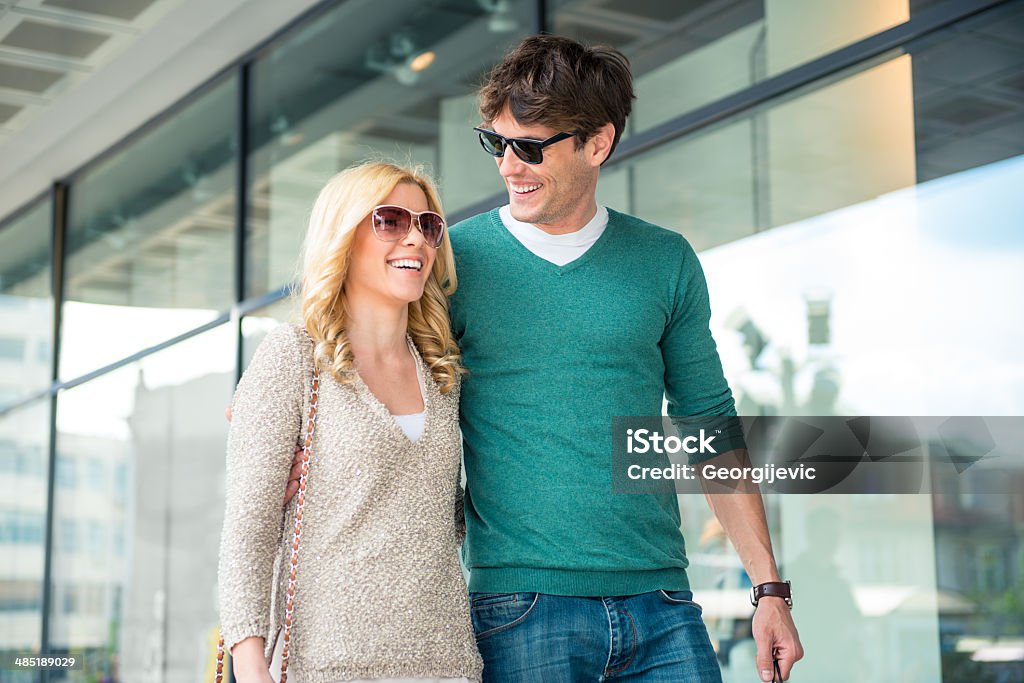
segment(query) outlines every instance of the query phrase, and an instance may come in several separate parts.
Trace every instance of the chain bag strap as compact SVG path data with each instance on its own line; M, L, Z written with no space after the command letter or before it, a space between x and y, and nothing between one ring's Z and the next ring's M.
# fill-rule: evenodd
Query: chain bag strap
M289 657L291 628L293 621L293 611L299 548L301 535L304 498L308 477L310 451L315 428L319 390L319 369L314 366L310 396L310 406L308 424L302 452L301 469L293 532L286 605L285 610L283 634L283 644L280 683L286 683ZM223 636L219 635L215 683L223 683L224 666L224 645Z

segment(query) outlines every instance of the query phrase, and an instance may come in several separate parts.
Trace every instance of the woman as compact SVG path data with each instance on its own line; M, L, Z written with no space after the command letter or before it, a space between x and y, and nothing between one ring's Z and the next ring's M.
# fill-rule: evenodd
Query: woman
M463 533L458 420L460 353L450 333L446 296L456 289L453 257L437 194L429 181L415 171L383 163L369 163L342 171L323 188L314 206L304 247L301 295L303 326L283 325L267 335L239 383L233 403L227 462L227 501L219 573L222 633L239 683L272 681L267 665L280 629L290 554L297 495L282 512L280 503L295 449L306 433L314 357L320 370L318 407L303 514L288 673L294 683L329 683L356 680L479 680L482 667L471 627L466 588L456 552Z

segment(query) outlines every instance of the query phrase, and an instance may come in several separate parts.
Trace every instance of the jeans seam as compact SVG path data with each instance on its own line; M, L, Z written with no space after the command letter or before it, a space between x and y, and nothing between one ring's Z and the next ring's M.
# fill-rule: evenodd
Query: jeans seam
M605 674L610 673L609 669L614 647L614 628L612 623L610 611L607 602L602 598L602 604L605 608L608 621L609 631L609 644L608 655L603 672Z
M621 666L612 670L608 670L608 673L617 673L622 671L629 667L636 653L636 627L634 619L628 609L623 605L622 610L629 619L632 631L632 642L631 651L625 663Z
M489 594L492 595L504 595L508 596L507 598L499 601L491 602L487 602L482 604L474 605L472 597L470 600L470 605L471 609L476 609L484 607L489 607L497 605L502 605L516 602L518 594L516 593L508 593L506 594Z
M682 605L690 605L696 607L701 613L703 609L701 605L695 601L691 600L683 600L671 597L667 593L663 588L658 591L667 602L671 604Z
M523 614L511 622L476 634L475 638L478 642L483 638L510 628L520 623L530 615L539 601L540 593L534 593L534 598L532 603ZM504 603L496 603L499 604L506 604Z

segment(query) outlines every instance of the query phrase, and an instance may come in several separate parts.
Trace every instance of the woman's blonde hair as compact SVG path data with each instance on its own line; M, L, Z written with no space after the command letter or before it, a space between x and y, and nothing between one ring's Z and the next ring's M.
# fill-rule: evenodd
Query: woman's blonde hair
M313 207L302 252L300 296L303 322L315 345L314 354L321 367L328 368L339 382L350 383L354 378L354 358L346 331L348 313L343 288L348 272L356 227L402 183L416 184L425 193L429 209L443 215L441 203L431 180L417 167L404 167L393 163L373 161L351 167L334 176L321 191ZM409 303L408 332L443 393L451 392L462 372L460 351L451 334L447 297L456 290L457 284L452 247L446 230L420 300Z

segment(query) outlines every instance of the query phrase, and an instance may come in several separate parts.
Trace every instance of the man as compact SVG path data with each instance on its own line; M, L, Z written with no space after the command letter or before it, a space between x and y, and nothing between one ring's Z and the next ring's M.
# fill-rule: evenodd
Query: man
M528 37L495 68L481 90L481 146L494 157L509 194L509 205L466 220L451 229L460 285L451 302L453 324L469 374L463 383L461 409L467 479L465 560L469 571L474 626L488 682L658 681L722 681L699 605L693 602L675 494L613 495L608 435L613 416L658 415L667 396L670 415L735 415L735 408L708 325L710 314L706 283L694 251L680 235L597 205L595 195L600 168L618 144L634 99L628 61L609 48L586 48L564 37ZM710 505L735 546L753 584L769 594L758 601L753 622L759 677L772 681L774 653L784 679L803 654L774 560L761 497L757 494L707 494Z
M686 576L686 561L676 495L612 495L608 435L613 416L659 415L666 395L671 415L735 415L734 405L708 325L710 313L705 279L691 246L679 235L596 205L598 172L619 141L634 98L627 58L610 48L586 48L564 37L528 37L493 70L481 91L481 145L494 157L509 194L509 205L466 220L451 229L460 285L451 302L453 326L470 373L463 384L461 413L467 478L465 559L469 570L474 623L488 681L574 681L614 679L645 681L721 681L718 666ZM709 494L712 507L736 548L754 585L779 582L760 494ZM759 675L769 682L774 650L784 679L802 652L787 602L779 597L763 597L753 617Z

